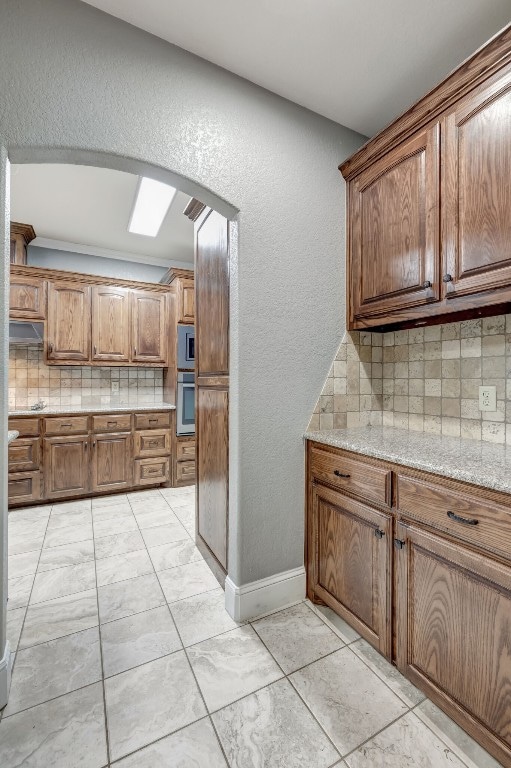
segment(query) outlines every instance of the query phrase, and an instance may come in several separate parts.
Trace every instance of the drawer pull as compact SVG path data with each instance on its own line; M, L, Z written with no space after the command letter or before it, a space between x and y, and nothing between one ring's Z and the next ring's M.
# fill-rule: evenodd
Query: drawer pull
M350 474L346 474L341 472L338 470L334 470L334 475L341 478L350 478Z
M117 426L118 421L107 421L107 426Z
M149 418L149 423L156 423L158 422L158 418Z
M376 530L375 528L375 536L380 539L384 538L385 532L377 528Z
M60 427L72 427L72 424L70 423L61 423Z
M147 444L149 445L147 446L154 446L158 447L159 444L157 440L149 440Z
M405 543L407 543L403 540L395 539L394 542L396 548L398 549L402 549L405 547Z
M472 518L465 518L461 516L457 515L453 511L448 511L447 516L452 520L463 524L470 525L474 526L478 524L479 520Z

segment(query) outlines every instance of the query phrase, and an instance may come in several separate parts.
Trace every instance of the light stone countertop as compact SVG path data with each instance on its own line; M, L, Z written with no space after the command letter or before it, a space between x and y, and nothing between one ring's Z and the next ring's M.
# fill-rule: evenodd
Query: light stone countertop
M15 439L19 436L19 432L15 430L9 430L7 434L8 440L8 444L9 444Z
M47 406L43 409L39 410L25 409L15 409L9 410L9 416L38 416L66 414L96 413L107 412L107 413L116 412L175 410L175 406L161 401L156 401L152 403L145 403L141 404L134 401L127 403L113 403L105 404L99 403L85 406L79 405Z
M313 431L305 433L305 439L351 451L365 455L467 482L494 490L511 493L511 446L498 445L487 442L442 436L387 427L361 427L349 429L335 429L323 431Z

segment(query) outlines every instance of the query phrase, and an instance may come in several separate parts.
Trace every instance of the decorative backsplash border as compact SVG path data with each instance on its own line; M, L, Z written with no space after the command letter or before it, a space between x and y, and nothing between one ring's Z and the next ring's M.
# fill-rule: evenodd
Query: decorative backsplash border
M309 430L323 430L358 426L383 425L418 431L511 445L511 314L386 333L346 332L309 423ZM497 386L497 412L480 412L478 404L479 388L483 384Z
M54 366L45 366L42 347L36 345L28 346L10 346L9 355L9 409L23 409L41 400L50 406L93 406L99 404L129 404L132 400L142 405L163 400L163 370L157 368ZM119 382L119 393L112 393L112 382Z

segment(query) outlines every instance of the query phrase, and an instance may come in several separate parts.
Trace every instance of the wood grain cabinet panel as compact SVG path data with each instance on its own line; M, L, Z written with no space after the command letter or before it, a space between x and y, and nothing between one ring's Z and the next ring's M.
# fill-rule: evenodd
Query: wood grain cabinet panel
M398 648L397 666L408 678L428 694L506 766L511 765L511 568L481 557L459 545L411 526L399 525L398 537L405 544L397 553L398 585L397 628Z
M311 525L314 548L309 564L309 590L354 626L361 635L388 657L391 653L391 595L392 521L390 516L354 501L337 492L315 484L312 491Z
M131 430L131 413L121 413L119 414L100 414L92 416L92 428L93 432L100 432L127 431Z
M157 458L148 458L136 459L134 463L135 485L139 486L159 484L170 481L170 461L169 457L159 457Z
M170 430L149 430L145 431L136 431L134 434L134 452L136 457L164 456L170 454L171 448L171 435Z
M132 466L131 433L115 433L94 435L92 439L91 464L91 488L92 492L109 491L117 491L132 486Z
M132 309L132 353L131 358L133 362L160 364L164 365L167 361L167 307L165 295L143 290L131 291Z
M8 466L9 472L17 472L38 470L41 462L41 446L39 438L26 438L24 439L17 439L8 445Z
M16 473L9 473L8 478L8 500L9 506L14 506L24 504L28 504L39 501L42 497L41 473L37 469L36 471Z
M195 460L196 454L196 444L195 439L179 439L177 442L177 461Z
M176 463L176 485L190 485L196 480L196 462L193 460L181 461Z
M193 324L195 321L195 297L194 278L184 278L179 281L178 291L179 289L179 318L178 322L185 324Z
M171 411L166 411L157 413L153 412L147 412L135 413L134 420L134 426L136 430L169 428L171 424Z
M35 277L12 276L10 280L10 291L9 314L11 318L30 321L46 320L47 293L47 284L45 280Z
M228 430L229 396L227 390L202 388L197 389L197 408L198 412L197 431L197 457L196 462L198 493L200 502L198 508L198 533L213 553L223 568L227 569L227 521L228 499Z
M35 436L39 435L39 418L9 417L8 422L8 429L18 431L20 438Z
M88 428L89 418L87 414L82 416L71 416L49 417L44 419L44 431L46 435L61 435L76 434L88 432Z
M85 494L90 490L89 475L89 439L88 434L64 437L45 437L43 443L43 458L45 485L45 497L50 499Z
M347 456L337 451L333 452L313 446L310 450L310 466L311 472L315 479L341 488L346 492L355 495L365 501L390 506L391 480L391 474L388 469L358 460L352 456Z
M438 268L439 258L439 126L435 125L405 142L358 176L350 188L351 257L349 270L352 322L371 316L382 316L403 308L437 301L440 296Z
M511 286L511 65L498 78L462 99L444 119L444 138L445 180L444 184L445 294L448 300L459 296Z
M130 289L120 287L99 285L93 286L92 293L92 360L129 363L131 346Z
M83 364L90 361L91 305L91 287L78 283L60 281L49 284L48 299L47 346L46 352L48 363L62 362Z

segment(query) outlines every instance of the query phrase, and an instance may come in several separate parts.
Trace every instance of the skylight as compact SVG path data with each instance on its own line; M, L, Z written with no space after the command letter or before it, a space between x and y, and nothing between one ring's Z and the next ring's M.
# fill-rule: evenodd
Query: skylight
M139 184L136 198L128 227L129 232L151 237L157 236L174 197L176 193L176 189L168 185L150 178L142 177Z

